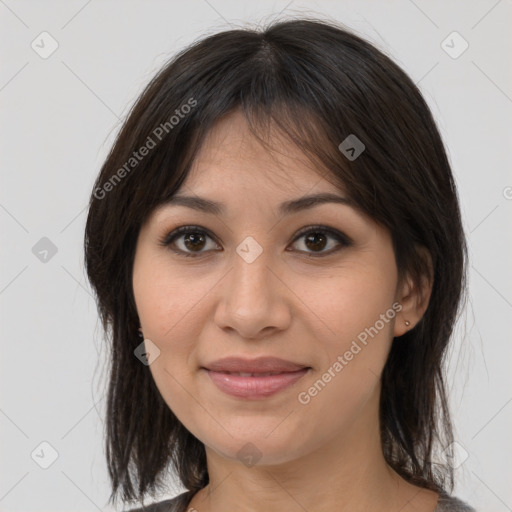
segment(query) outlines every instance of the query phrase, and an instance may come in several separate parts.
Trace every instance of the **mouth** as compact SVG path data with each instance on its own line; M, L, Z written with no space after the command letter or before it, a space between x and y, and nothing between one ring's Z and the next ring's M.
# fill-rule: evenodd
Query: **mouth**
M285 390L290 387L305 376L312 369L309 367L305 367L298 370L282 372L239 372L215 371L205 368L201 369L207 373L211 382L223 393L234 397L246 399L261 399L269 397Z

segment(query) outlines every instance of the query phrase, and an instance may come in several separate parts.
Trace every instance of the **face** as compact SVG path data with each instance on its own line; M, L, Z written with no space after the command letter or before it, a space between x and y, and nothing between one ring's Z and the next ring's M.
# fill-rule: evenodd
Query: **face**
M351 205L349 201L310 203L309 207L281 209L282 204L316 194L330 194L347 199L346 195L318 173L297 149L283 140L272 155L252 137L241 114L235 113L216 125L204 143L191 172L177 194L221 203L221 210L207 212L182 204L167 204L154 211L139 233L133 272L134 295L147 349L156 346L160 353L148 367L163 398L185 427L211 450L234 461L243 447L256 446L262 463L282 463L310 453L331 440L342 439L367 403L377 404L379 380L394 335L400 335L395 324L400 314L402 293L397 284L397 270L390 234ZM263 356L279 358L299 366L277 369L277 377L226 375L226 367L216 372L205 370L224 357L237 357L252 361ZM186 231L175 233L182 226L189 226Z

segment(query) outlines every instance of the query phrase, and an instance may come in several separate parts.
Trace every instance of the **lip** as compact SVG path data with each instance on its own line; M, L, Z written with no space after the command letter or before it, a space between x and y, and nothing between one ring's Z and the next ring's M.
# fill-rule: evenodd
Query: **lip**
M239 398L252 399L259 399L268 397L291 386L309 372L311 368L303 368L303 369L291 372L286 372L268 376L244 376L208 370L204 369L208 374L210 378L220 391Z
M230 357L216 361L202 368L220 391L235 397L249 399L262 399L275 394L291 386L309 372L310 367L273 357L262 357L252 360L234 357ZM261 374L270 372L276 375L257 376L242 376L229 372Z

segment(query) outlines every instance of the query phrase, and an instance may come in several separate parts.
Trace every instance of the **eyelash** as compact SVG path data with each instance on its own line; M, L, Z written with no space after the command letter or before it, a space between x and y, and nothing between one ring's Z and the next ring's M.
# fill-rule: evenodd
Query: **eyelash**
M298 232L292 243L294 243L302 237L311 233L319 233L327 234L338 242L340 246L327 252L315 253L306 253L308 257L314 258L319 257L329 256L345 247L350 247L353 243L350 238L338 231L321 225L310 226ZM160 246L168 247L181 235L191 233L205 235L215 241L214 237L210 235L208 231L198 226L188 225L190 226L182 226L165 235L159 242ZM179 256L196 258L201 256L204 252L192 253L188 253L180 250L170 249ZM304 253L303 250L298 252Z

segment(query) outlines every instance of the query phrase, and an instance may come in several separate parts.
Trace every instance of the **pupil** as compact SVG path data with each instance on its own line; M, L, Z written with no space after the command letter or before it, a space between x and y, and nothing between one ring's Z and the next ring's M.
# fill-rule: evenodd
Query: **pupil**
M325 247L325 243L326 237L325 237L318 233L312 233L307 236L306 244L310 243L308 242L313 242L313 248L314 249L322 249ZM308 245L309 248L312 248L312 247Z

